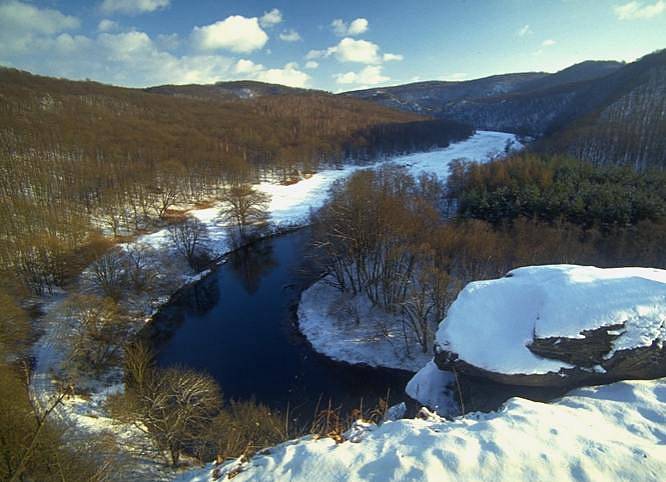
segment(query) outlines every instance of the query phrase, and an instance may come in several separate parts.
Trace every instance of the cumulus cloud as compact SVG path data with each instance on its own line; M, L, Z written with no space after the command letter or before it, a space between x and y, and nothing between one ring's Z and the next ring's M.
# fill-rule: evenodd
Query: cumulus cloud
M296 42L302 40L302 39L299 33L293 29L288 29L279 34L279 38L284 41L287 42Z
M305 64L305 68L308 69L312 69L310 70L316 69L319 67L319 63L316 61L312 60L308 60Z
M248 53L262 48L266 43L268 39L268 35L261 27L256 17L248 18L236 15L228 17L224 20L208 25L200 27L194 27L192 34L192 39L195 46L202 50L214 50L223 49L238 53Z
M261 27L268 28L278 24L283 21L282 13L276 8L272 9L272 10L265 12L263 16L259 20Z
M542 47L547 47L551 46L556 45L556 41L552 39L547 39L542 42Z
M245 59L241 59L236 62L233 68L233 73L243 75L253 74L258 72L264 69L263 65L254 63L252 60Z
M526 25L522 26L516 33L517 36L522 37L533 34L533 32L531 28L527 23Z
M402 61L404 58L404 56L400 54L386 53L384 54L383 55L383 60L384 62L395 61Z
M177 48L180 44L181 40L178 34L174 33L172 34L158 34L156 38L157 44L162 48L169 50L173 50Z
M310 75L298 69L298 63L290 62L280 69L275 68L259 71L255 77L255 79L260 81L285 85L293 87L299 87L301 88L308 87L311 79Z
M653 3L638 1L631 1L622 5L618 5L613 8L615 14L618 19L625 20L650 19L662 14L666 11L666 1L662 0L659 0Z
M108 32L117 30L119 27L118 23L114 21L107 19L102 19L98 24L98 28L97 26L98 31L103 32Z
M348 36L356 36L365 33L368 29L369 23L367 19L363 18L357 18L348 23L341 19L334 19L331 23L331 28L335 34L341 37Z
M309 50L305 56L306 60L308 60L319 59L327 56L328 54L327 50Z
M364 40L357 40L349 37L345 37L335 46L328 49L327 55L335 55L336 59L341 62L352 62L370 64L378 64L382 62L383 58L379 54L379 46L372 42Z
M343 85L353 84L364 85L376 85L390 80L390 77L382 74L382 66L374 65L368 65L358 72L339 73L334 75L334 77L337 83Z
M127 14L131 15L136 14L151 12L168 7L170 4L170 0L103 0L100 6L101 11L108 14L116 13Z
M5 55L20 52L27 52L48 40L49 36L63 32L77 29L80 25L79 19L73 16L65 15L56 10L48 8L41 8L16 0L0 3L0 49Z

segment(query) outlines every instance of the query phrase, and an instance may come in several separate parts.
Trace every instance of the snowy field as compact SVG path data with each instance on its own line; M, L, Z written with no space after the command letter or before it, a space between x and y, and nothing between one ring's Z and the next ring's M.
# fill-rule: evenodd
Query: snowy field
M424 419L409 419L387 422L379 426L361 424L343 444L328 438L317 439L307 437L280 445L243 463L236 460L218 468L211 466L184 474L178 480L182 482L200 482L233 478L234 482L284 481L299 482L355 481L374 482L407 481L557 481L662 481L666 472L666 379L661 380L621 382L609 385L575 390L558 401L547 404L516 398L508 400L500 411L486 414L475 413L450 421L432 415Z

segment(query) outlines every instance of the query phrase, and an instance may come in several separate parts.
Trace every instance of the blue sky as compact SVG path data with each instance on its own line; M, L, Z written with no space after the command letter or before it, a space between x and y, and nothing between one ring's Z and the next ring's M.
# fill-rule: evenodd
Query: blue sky
M464 80L500 73L526 71L555 71L585 59L609 59L629 61L666 46L666 0L321 0L90 0L0 0L0 64L39 73L76 79L88 78L108 83L137 87L168 83L209 83L221 80L251 79L337 91L423 80Z

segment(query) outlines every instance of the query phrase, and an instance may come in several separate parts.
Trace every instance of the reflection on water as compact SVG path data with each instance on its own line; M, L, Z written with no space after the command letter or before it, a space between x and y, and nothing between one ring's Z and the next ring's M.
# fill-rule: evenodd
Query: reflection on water
M254 294L259 288L261 277L270 272L277 264L274 258L273 247L272 243L260 243L252 246L242 248L232 253L229 257L230 266L240 282L249 294Z
M403 390L410 373L353 366L333 362L314 352L295 327L295 311L300 294L316 277L305 268L304 255L309 238L309 230L305 229L258 243L230 257L229 261L203 280L182 290L172 301L157 314L151 327L153 340L157 343L159 365L164 366L177 364L208 372L218 381L226 399L245 399L253 398L274 408L301 407L301 413L311 414L320 399L327 404L329 399L348 408L359 404L361 398L368 407L389 391L391 403L407 399Z

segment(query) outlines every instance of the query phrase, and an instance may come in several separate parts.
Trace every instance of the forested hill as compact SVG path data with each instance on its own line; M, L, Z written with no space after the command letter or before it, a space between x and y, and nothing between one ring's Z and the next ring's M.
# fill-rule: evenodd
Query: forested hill
M604 77L617 70L623 65L619 62L605 61L590 61L577 64L554 74L539 72L517 73L498 75L466 81L437 81L421 82L391 87L369 89L344 93L342 95L370 100L383 105L411 112L424 112L438 117L461 118L472 120L475 126L482 128L513 130L522 130L535 134L542 133L545 123L530 125L510 112L516 110L514 99L528 98L542 91L563 87L567 92L571 85ZM498 105L511 103L511 108L503 112L496 112Z
M247 99L276 95L303 95L308 94L319 95L326 94L322 91L290 87L277 84L272 84L256 81L244 80L240 81L219 82L211 84L165 85L146 88L146 92L157 93L178 96L198 98L203 98L213 100L224 100Z
M402 86L346 93L345 95L372 100L380 104L415 112L425 111L437 117L469 123L477 128L515 132L544 138L543 147L551 152L565 153L591 162L630 165L637 168L666 167L666 50L661 50L628 64L613 62L583 62L553 74L513 74L463 82L409 84Z
M572 121L564 124L543 142L543 147L550 152L562 152L578 158L601 164L621 164L643 169L650 167L666 168L666 49L647 56L590 85L588 89L578 96L579 112Z
M176 202L192 202L212 196L221 185L240 180L255 180L266 174L286 180L298 171L316 169L319 164L441 146L472 135L472 127L393 110L367 102L314 91L304 93L279 86L262 86L284 94L245 98L217 96L217 102L204 95L168 95L145 90L114 87L93 82L77 82L40 76L0 67L0 277L12 272L33 287L60 285L85 257L79 254L101 226L112 232L135 232L162 218Z

